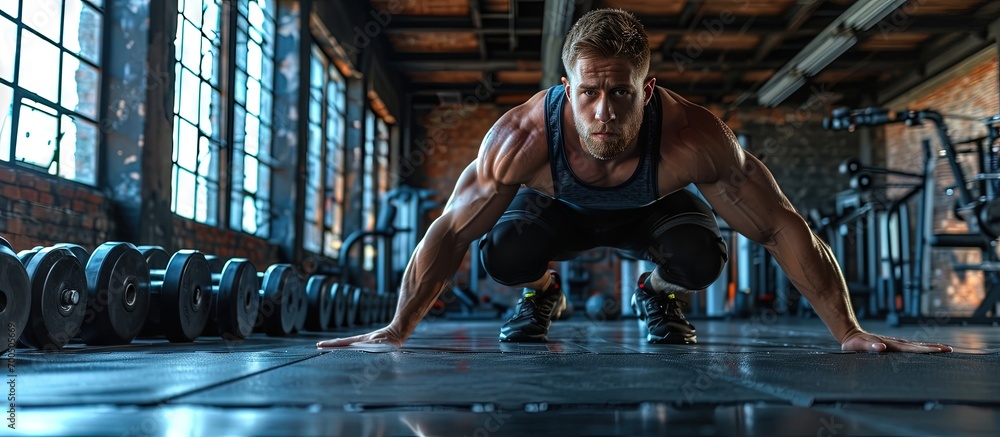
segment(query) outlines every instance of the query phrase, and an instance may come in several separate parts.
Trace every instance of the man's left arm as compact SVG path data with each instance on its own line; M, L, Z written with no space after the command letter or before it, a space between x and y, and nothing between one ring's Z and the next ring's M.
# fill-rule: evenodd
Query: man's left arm
M706 110L702 114L693 114L689 130L681 134L685 141L698 141L710 161L708 175L696 185L715 210L733 229L755 242L764 246L773 256L795 287L805 296L844 350L922 352L948 352L952 349L946 345L919 343L867 333L860 327L852 308L847 287L839 266L828 245L816 236L781 191L768 169L756 158L741 147L730 129L720 120Z

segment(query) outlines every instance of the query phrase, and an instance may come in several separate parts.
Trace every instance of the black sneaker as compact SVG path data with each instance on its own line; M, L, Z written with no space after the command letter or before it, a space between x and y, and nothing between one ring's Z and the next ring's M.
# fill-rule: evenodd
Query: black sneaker
M648 329L647 341L651 343L668 344L696 344L696 329L685 319L681 306L687 304L677 299L675 293L658 293L650 289L646 281L651 272L647 272L640 276L637 289L632 298L631 305L633 311L646 325Z
M561 290L559 275L555 271L549 270L552 277L552 283L544 292L525 288L516 306L517 314L502 326L499 340L503 342L547 342L546 335L552 319L559 317L566 307L566 299Z

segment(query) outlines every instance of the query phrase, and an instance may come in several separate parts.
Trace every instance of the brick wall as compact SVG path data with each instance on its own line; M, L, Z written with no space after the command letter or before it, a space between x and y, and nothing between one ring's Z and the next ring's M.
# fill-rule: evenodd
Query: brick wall
M259 273L263 272L271 265L282 261L277 246L271 245L265 240L241 232L213 227L178 217L174 217L173 238L173 245L177 250L184 249L195 249L207 255L214 255L222 259L237 258L245 258L251 260Z
M762 161L774 177L778 185L799 213L805 215L813 208L832 212L836 193L849 189L849 178L838 173L838 165L846 158L859 158L861 154L859 135L847 135L822 129L822 117L830 112L825 107L803 112L800 108L784 107L773 110L758 110L743 112L729 124L737 134L749 136L749 144L744 145L755 156ZM876 154L875 161L880 160Z
M981 118L1000 113L1000 92L998 88L998 58L994 55L977 62L969 62L943 74L949 78L931 87L917 90L893 102L894 109L932 109L945 114L950 134L954 140L968 139L985 135L986 131L981 123L947 117L951 114ZM981 259L977 250L933 249L931 289L921 305L926 315L937 311L944 311L958 315L968 315L983 298L983 276L980 272L954 273L951 266L955 263L976 263ZM922 139L932 139L933 150L941 150L935 129L929 123L922 127L908 127L901 125L888 125L884 129L889 167L921 172L922 167L920 147ZM946 160L940 158L935 169L936 181L935 209L933 222L934 232L962 233L968 230L966 223L957 219L950 210L955 198L945 195L945 188L955 183ZM968 177L977 170L971 154L962 158ZM971 145L959 146L967 149Z
M111 202L101 193L92 188L25 169L19 169L5 163L0 166L0 234L10 241L16 252L39 246L49 246L61 242L78 244L91 251L102 243L117 238L116 222L108 218L113 215Z

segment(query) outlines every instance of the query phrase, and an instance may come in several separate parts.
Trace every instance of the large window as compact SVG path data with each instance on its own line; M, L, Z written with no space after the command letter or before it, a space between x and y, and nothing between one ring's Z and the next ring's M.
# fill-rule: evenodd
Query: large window
M272 129L275 29L275 1L253 0L239 0L237 22L235 62L236 66L234 92L235 97L234 132L234 153L232 163L233 185L231 207L231 227L264 238L269 237L270 209L270 192Z
M319 47L313 45L310 66L309 129L307 149L306 205L304 247L309 251L323 254L332 258L337 257L343 240L342 223L344 196L344 171L343 162L345 150L346 92L344 78L336 67Z
M372 110L367 110L366 141L364 165L363 192L362 196L364 229L374 229L377 219L377 203L388 189L389 181L388 165L389 157L389 129L387 123ZM365 241L365 257L364 268L368 270L374 269L374 258L376 254L374 239L370 238Z
M10 161L54 175L92 185L97 183L97 150L100 137L98 127L101 74L103 14L103 0L0 0L0 117L0 161Z
M220 21L221 5L219 0L180 0L177 18L177 30L174 42L176 62L174 137L172 174L173 186L172 209L178 215L211 225L216 225L218 216L219 174L218 158L223 135L221 131L221 103L219 58L221 43Z

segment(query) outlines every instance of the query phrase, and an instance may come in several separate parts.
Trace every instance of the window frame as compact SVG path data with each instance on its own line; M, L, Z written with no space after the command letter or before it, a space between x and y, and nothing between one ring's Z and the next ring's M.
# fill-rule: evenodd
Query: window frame
M0 17L14 24L16 35L14 39L15 57L12 67L12 76L10 80L0 78L0 85L10 89L10 107L0 109L9 113L0 115L5 122L8 134L7 145L0 145L0 149L7 147L9 154L0 158L0 164L29 171L58 180L91 188L101 187L105 170L102 163L106 148L104 120L106 116L107 78L108 36L107 1L102 1L100 7L93 0L77 0L83 8L89 7L101 16L100 38L95 47L100 50L95 63L80 53L66 47L66 18L67 0L60 0L59 41L53 40L41 31L24 22L24 5L30 0L16 0L18 9L17 18L1 10ZM47 168L22 159L18 159L18 141L22 107L38 105L54 112L55 131L52 136L54 143L51 160ZM57 81L54 100L26 88L21 79L21 53L25 30L36 38L55 47L58 53ZM65 127L77 119L89 124L94 132L91 168L92 181L62 175L64 162L62 158L64 139L68 133ZM97 75L93 117L82 112L77 108L64 107L64 80L67 55L73 58L83 67L92 69ZM0 122L0 132L4 131L4 125Z

